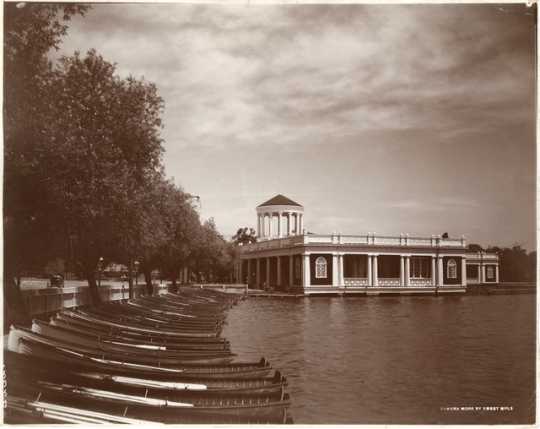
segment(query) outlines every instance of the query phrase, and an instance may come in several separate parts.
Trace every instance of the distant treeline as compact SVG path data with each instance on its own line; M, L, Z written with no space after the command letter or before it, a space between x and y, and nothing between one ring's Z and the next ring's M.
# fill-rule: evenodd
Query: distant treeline
M495 246L491 246L484 248L477 244L469 244L469 250L492 252L499 254L500 272L499 278L501 282L529 282L536 281L536 265L537 251L528 252L519 245L503 248Z

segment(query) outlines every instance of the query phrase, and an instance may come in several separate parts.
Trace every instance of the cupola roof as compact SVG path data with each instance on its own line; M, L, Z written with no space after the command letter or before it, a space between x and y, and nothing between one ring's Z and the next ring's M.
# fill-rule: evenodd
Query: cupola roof
M258 207L283 205L296 206L302 207L301 205L281 194L279 194L265 202L259 205Z

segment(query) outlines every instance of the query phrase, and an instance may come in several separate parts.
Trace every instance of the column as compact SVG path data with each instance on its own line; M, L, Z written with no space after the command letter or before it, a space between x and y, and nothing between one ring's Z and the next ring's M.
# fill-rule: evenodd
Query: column
M332 254L332 286L339 286L339 272L338 274L339 266L339 256L336 254Z
M402 255L400 255L400 284L401 286L405 286L405 269L404 256Z
M299 234L303 234L303 214L300 214L299 219Z
M436 286L437 285L436 268L436 259L433 255L431 258L431 280L432 286Z
M304 254L303 257L303 285L305 288L310 286L310 258L309 254Z
M260 214L257 214L257 236L260 237L261 235L260 231L261 231L260 225L261 223L261 218Z
M499 281L499 267L498 263L495 267L495 281L498 285Z
M444 285L443 266L443 258L439 256L438 259L437 263L438 269L437 268L438 277L437 286L442 286Z
M298 213L295 213L295 235L299 235L299 218Z
M372 282L373 280L373 286L378 286L378 259L377 255L373 255L373 261L372 265L373 271L373 277Z
M270 285L270 262L271 258L269 257L267 257L266 260L266 287L267 289Z
M482 283L482 271L483 269L482 264L478 264L480 265L477 265L478 269L478 274L477 272L478 280L477 278L478 283Z
M251 259L248 259L247 262L247 283L249 286L251 279Z
M281 256L278 256L277 259L277 280L276 282L277 286L281 286Z
M273 226L273 214L272 212L268 214L269 224L269 237L270 239L273 235L273 230L272 232Z
M463 257L461 259L461 284L462 286L466 286L467 284L467 274L466 263L466 259L467 258Z
M289 255L289 287L293 287L294 285L294 257L293 255Z
M406 256L405 259L405 279L404 277L405 282L405 286L410 286L410 256Z
M243 260L240 260L238 264L237 265L237 279L241 280L239 282L239 283L243 283L243 275L242 277L243 271Z
M344 256L345 255L341 254L339 255L338 256L338 265L339 269L338 274L338 285L341 287L345 286L344 279Z
M256 260L256 288L260 288L260 267L260 260L258 257Z
M283 213L282 212L278 212L278 237L282 237L282 217Z
M293 213L289 212L287 214L288 224L287 222L288 232L288 236L291 236L292 234L292 214Z
M373 286L372 279L372 257L371 255L367 255L367 266L368 282L368 286Z
M483 263L481 266L481 273L482 283L485 283L486 281L486 271L485 266Z

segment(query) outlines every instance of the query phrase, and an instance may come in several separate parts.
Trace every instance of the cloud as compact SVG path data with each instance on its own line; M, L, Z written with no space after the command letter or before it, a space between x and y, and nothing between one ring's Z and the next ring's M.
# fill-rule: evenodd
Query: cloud
M165 137L168 145L201 145L219 147L232 144L278 144L327 142L340 135L359 135L363 132L388 127L396 129L434 129L442 135L454 136L457 129L478 132L496 122L519 123L530 119L531 95L533 28L523 5L506 5L503 12L494 5L423 5L398 7L394 5L236 6L169 4L132 4L102 5L96 4L85 19L75 21L63 52L94 47L117 63L119 73L140 76L156 82L166 102Z
M96 48L105 58L115 63L121 76L134 75L155 82L165 102L164 135L166 173L176 176L185 188L202 196L202 215L215 216L220 228L231 235L239 226L254 225L253 206L280 192L306 203L306 228L319 232L406 231L429 234L446 230L459 232L478 231L478 239L527 240L534 246L535 25L534 11L520 4L340 5L215 5L126 3L122 4L94 4L86 17L73 19L59 55Z

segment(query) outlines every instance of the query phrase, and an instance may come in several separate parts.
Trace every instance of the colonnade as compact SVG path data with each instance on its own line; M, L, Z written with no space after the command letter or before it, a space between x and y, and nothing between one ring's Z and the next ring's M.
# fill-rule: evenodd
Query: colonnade
M262 284L271 285L271 259L276 257L276 284L271 286L280 286L283 278L281 262L284 257L289 257L288 270L288 285L292 286L294 282L294 255L283 255L279 256L270 256L247 259L247 278L251 279L255 271L255 286L259 288ZM381 262L379 258L380 254L367 254L367 282L364 286L380 287L386 286L381 283L382 278L379 277L379 269ZM332 276L331 283L327 286L345 287L344 266L344 259L345 253L332 252ZM425 286L444 286L444 270L443 255L431 255L431 279ZM415 280L411 277L411 258L417 255L400 255L399 284L392 285L401 287L416 286L411 280ZM304 288L311 286L310 252L305 252L297 255L302 257L302 279L301 283ZM456 263L461 263L461 285L466 287L466 258L459 256L454 256ZM243 280L242 264L239 263L238 278ZM265 259L265 273L261 272L261 259ZM496 272L498 276L498 266Z
M260 287L264 285L278 286L283 286L282 282L283 276L282 258L288 258L288 267L287 280L286 284L291 288L294 284L294 255L286 255L284 256L274 257L255 258L247 259L246 270L244 274L242 263L238 264L237 271L237 280L244 282L243 281L246 276L248 280L248 283L255 273L255 286ZM271 285L271 260L276 258L276 284ZM265 269L263 272L261 260L265 260Z
M300 235L303 230L303 213L297 212L282 211L274 212L259 213L257 216L258 220L257 225L258 237L272 238L275 237L281 237L293 235ZM273 220L275 216L278 220L277 225L277 231L274 231Z

